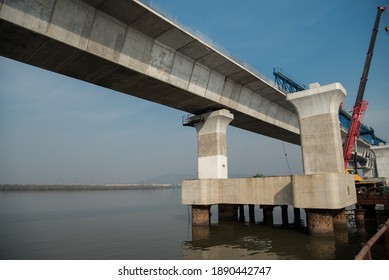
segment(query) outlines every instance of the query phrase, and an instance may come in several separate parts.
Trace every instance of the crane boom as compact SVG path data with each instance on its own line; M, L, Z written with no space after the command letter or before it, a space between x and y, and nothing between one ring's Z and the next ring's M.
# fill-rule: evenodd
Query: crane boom
M378 30L381 15L386 9L386 7L380 6L377 9L377 13L374 26L372 33L368 50L366 57L365 63L358 90L356 101L352 113L350 126L346 138L344 145L343 152L344 160L344 164L345 170L348 163L351 158L355 140L357 139L364 114L368 104L363 98L366 85L368 77L368 74L373 54L374 47ZM355 164L356 167L356 161Z

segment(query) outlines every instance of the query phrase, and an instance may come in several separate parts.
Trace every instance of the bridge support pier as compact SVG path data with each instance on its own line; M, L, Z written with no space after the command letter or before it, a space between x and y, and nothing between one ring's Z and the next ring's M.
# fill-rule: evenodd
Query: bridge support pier
M237 206L236 205L226 204L219 204L218 207L218 217L219 221L236 221L238 218Z
M333 223L335 227L347 227L347 221L346 212L345 208L340 208L342 209L337 209L333 210Z
M208 205L193 205L192 208L192 224L197 225L209 225L210 221L210 206Z
M226 131L229 124L233 119L233 115L226 109L220 110L204 114L200 116L195 116L197 121L192 124L197 129L198 151L198 179L224 179L228 178L227 153ZM192 207L192 215L198 216L198 218L192 218L192 224L209 224L210 206L201 205L197 205L194 200ZM234 219L236 216L234 206L226 204L221 206L218 210L219 216L221 213L221 219Z
M244 204L241 204L238 206L239 210L239 221L241 222L245 222L245 215L244 208Z
M249 223L255 223L255 205L251 204L248 205L249 209Z
M364 227L365 221L365 209L360 208L356 208L358 209L355 209L355 216L356 224L359 225L363 225Z
M385 177L386 179L387 184L389 184L389 145L384 145L380 146L374 146L370 149L374 152L375 156L376 166L377 176L380 177Z
M304 172L305 175L321 175L325 176L329 174L337 180L327 180L316 186L314 180L308 185L302 186L302 191L311 189L322 193L323 198L327 196L326 207L319 206L319 202L300 201L299 205L294 206L307 209L307 222L310 234L315 235L334 235L333 213L332 210L341 209L348 205L349 201L347 198L352 192L349 185L344 181L340 180L344 174L343 158L339 119L338 114L340 105L346 95L345 89L338 83L322 86L317 83L310 85L310 89L288 95L287 98L296 108L299 116L301 144ZM335 220L337 224L341 218L336 216ZM331 195L331 199L327 198Z
M284 227L288 227L289 226L288 213L288 205L281 205L282 222L282 224Z
M306 209L307 215L307 219L308 229L311 235L320 236L330 236L334 235L334 229L333 222L332 211L327 209Z
M295 208L293 209L294 213L294 225L299 226L303 224L303 220L301 218L301 212L300 208Z
M261 207L263 210L264 223L267 225L273 225L273 212L274 206L272 205L261 205Z

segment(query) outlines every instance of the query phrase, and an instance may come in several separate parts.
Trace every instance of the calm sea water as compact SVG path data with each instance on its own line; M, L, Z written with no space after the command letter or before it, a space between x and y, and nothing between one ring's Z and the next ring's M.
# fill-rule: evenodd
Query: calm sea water
M261 223L263 218L261 210L256 205L256 224L240 222L217 222L217 213L213 213L212 224L209 228L199 227L192 228L190 220L190 207L181 204L181 188L160 189L109 190L91 191L0 191L0 259L38 259L42 260L57 259L117 259L144 259L148 260L169 259L295 259L299 260L320 259L353 259L360 249L362 243L368 240L367 232L361 234L354 228L343 230L337 230L335 238L324 239L311 237L305 231L295 228L284 228L277 226L268 226ZM280 224L280 211L275 208L274 222ZM289 222L293 222L293 217L289 216ZM212 207L213 212L217 212L216 207Z

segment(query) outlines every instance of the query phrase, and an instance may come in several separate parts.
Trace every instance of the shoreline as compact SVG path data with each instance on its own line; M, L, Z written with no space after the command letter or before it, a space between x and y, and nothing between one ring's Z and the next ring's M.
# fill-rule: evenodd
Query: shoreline
M0 186L0 191L55 191L78 190L82 191L87 190L120 190L143 189L154 189L175 188L179 188L181 185L171 184L151 184L147 185L137 184L103 184L99 185L99 184L94 185L82 184L74 184L65 185L67 184L49 185L27 184L19 185L5 184Z

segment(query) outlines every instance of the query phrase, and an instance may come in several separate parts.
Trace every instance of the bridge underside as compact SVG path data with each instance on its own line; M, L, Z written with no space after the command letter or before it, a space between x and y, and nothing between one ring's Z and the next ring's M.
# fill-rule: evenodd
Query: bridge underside
M174 86L124 67L118 64L62 43L5 21L0 20L0 55L15 60L74 78L100 86L164 105L193 114L199 114L224 108L222 105ZM276 129L270 124L228 108L234 114L235 118L231 125L240 128L296 144L300 142L299 135L281 128Z
M234 114L233 126L296 144L300 144L298 122L294 108L287 102L284 94L261 77L237 63L187 31L138 1L123 0L119 1L105 0L38 0L29 2L4 0L0 4L0 55L25 63L127 94L194 114L199 114L225 108Z

